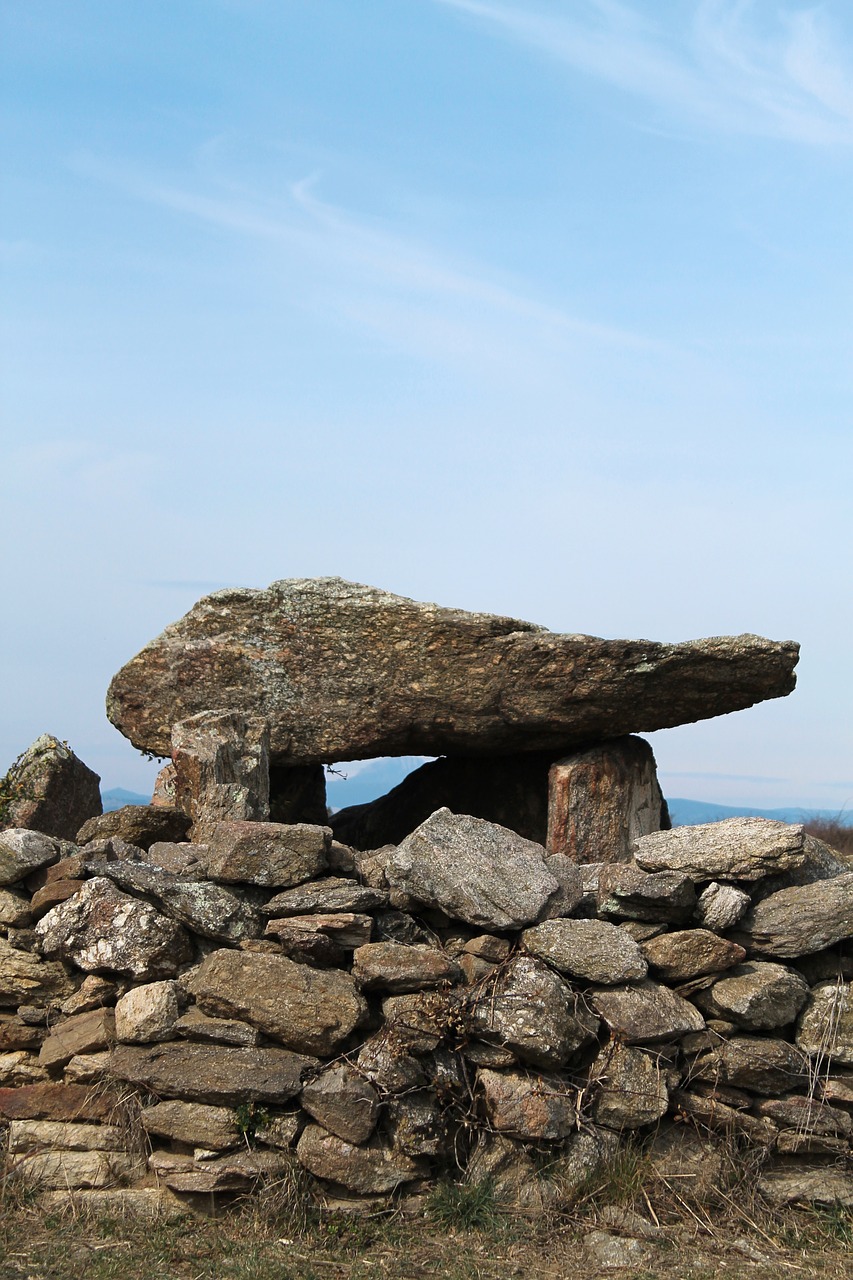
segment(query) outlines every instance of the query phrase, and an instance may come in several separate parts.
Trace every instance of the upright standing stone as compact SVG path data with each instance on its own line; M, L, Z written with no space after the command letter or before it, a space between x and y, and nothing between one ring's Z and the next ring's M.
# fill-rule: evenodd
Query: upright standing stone
M73 840L78 829L89 819L101 813L100 777L83 763L67 744L48 734L43 734L17 760L0 783L0 827L16 827L25 828L63 839Z
M247 718L238 711L219 710L203 712L175 724L172 731L172 759L175 771L175 804L193 820L192 839L203 844L219 821L268 821L270 814L269 732L265 721Z
M578 863L631 861L634 842L641 836L670 827L669 814L657 780L655 760L651 747L642 739L632 736L614 740L555 762L549 771L547 848L549 852L565 854Z

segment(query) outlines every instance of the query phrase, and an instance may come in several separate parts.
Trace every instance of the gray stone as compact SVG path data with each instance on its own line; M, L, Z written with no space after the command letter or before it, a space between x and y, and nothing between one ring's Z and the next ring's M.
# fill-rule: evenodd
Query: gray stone
M765 1099L758 1103L755 1109L758 1114L767 1116L783 1129L793 1129L802 1134L826 1136L853 1137L853 1117L847 1112L835 1107L816 1097L791 1096L783 1099Z
M460 968L452 958L436 948L422 945L408 946L393 942L381 942L360 946L353 954L353 977L363 990L382 990L399 993L417 991L459 981L461 977Z
M382 1095L393 1095L421 1088L428 1082L423 1062L416 1056L412 1046L412 1039L405 1027L395 1024L383 1027L366 1041L359 1051L357 1057L357 1067Z
M11 797L3 824L11 827L24 828L67 840L73 840L78 829L88 819L101 813L100 778L79 759L67 744L48 734L39 737L14 763L0 785L0 790Z
M146 851L155 842L179 842L185 838L190 826L190 819L180 810L160 805L130 805L87 820L77 832L76 843L82 847L96 840L116 838Z
M379 1099L376 1089L359 1071L346 1062L332 1065L304 1087L300 1099L302 1107L325 1129L347 1142L358 1145L366 1142L376 1127L379 1115Z
M60 848L56 840L35 830L15 827L0 831L0 885L9 885L23 880L33 872L58 860L60 856Z
M339 1184L353 1191L364 1193L389 1193L404 1183L422 1176L427 1170L426 1163L407 1156L375 1137L363 1145L354 1145L328 1132L318 1125L310 1124L304 1130L297 1145L296 1153L300 1163L316 1177Z
M331 835L330 828L308 824L281 824L244 821L219 822L208 839L208 873L212 879L230 883L252 884L274 889L289 888L322 874L327 866Z
M49 1081L49 1076L45 1068L40 1064L36 1055L25 1050L0 1053L0 1088L18 1088Z
M189 1145L216 1150L222 1150L238 1145L241 1141L242 1136L237 1126L235 1112L229 1108L179 1101L168 1101L144 1108L141 1115L141 1121L147 1133Z
M715 638L674 645L554 634L521 621L422 604L369 587L334 578L275 582L265 591L230 589L206 597L129 662L113 679L106 699L109 719L138 747L166 757L171 749L171 725L210 708L226 706L270 721L272 759L281 765L364 758L383 755L506 754L516 751L558 750L635 731L648 731L732 711L791 692L799 646L750 636Z
M24 1004L39 1004L52 999L69 997L74 989L74 985L61 964L43 961L37 956L13 947L7 940L0 938L0 1008L15 1008Z
M621 1270L639 1267L648 1268L655 1259L655 1251L652 1245L645 1241L631 1236L623 1236L600 1230L594 1230L586 1233L583 1238L584 1249L588 1258L597 1266L607 1270Z
M646 1149L651 1172L667 1188L675 1188L683 1198L706 1203L714 1192L722 1183L724 1175L723 1156L719 1145L699 1133L692 1127L683 1123L664 1122L656 1129Z
M696 977L729 969L743 961L746 953L743 948L705 929L692 929L661 934L642 943L642 952L648 962L665 981L682 982Z
M634 843L641 836L669 826L669 816L657 779L654 755L648 743L638 737L624 737L574 754L551 765L549 775L547 848L549 852L564 854L577 863L631 862Z
M260 1034L258 1030L246 1022L235 1019L212 1018L204 1014L194 1005L174 1023L174 1032L181 1038L203 1042L209 1042L248 1047L256 1046L259 1042Z
M115 1010L115 1034L119 1041L130 1043L148 1043L173 1038L179 1014L178 985L174 981L166 980L133 988L118 1000Z
M221 1192L247 1190L263 1179L280 1178L289 1168L289 1158L281 1153L265 1150L242 1150L208 1160L189 1169L163 1173L163 1179L169 1189L182 1194L210 1194Z
M102 1007L114 1005L122 992L123 988L99 975L89 974L83 981L78 989L59 1005L62 1014L70 1015L88 1012Z
M794 1021L806 1000L808 993L807 983L798 973L780 964L751 961L736 967L722 979L714 983L711 994L715 1012L748 1030L773 1030Z
M605 921L559 919L544 922L524 931L520 940L526 950L565 973L592 982L610 985L646 977L647 965L639 946L620 928Z
M127 1134L121 1126L104 1123L99 1124L35 1119L10 1121L8 1136L8 1151L17 1155L46 1148L58 1148L71 1151L124 1151L127 1144Z
M766 955L782 958L795 958L822 950L843 939L853 937L853 870L836 877L780 890L757 904L741 923L734 939L743 944L749 954Z
M704 888L697 901L696 918L710 931L721 932L735 925L749 909L751 902L749 894L733 885L713 881Z
M290 943L300 940L300 935L321 934L343 951L353 950L369 944L372 933L373 921L369 915L347 912L303 915L270 920L266 925L265 936L279 937Z
M831 1062L853 1065L853 983L826 982L818 985L810 992L797 1029L796 1042L799 1047L820 1063Z
M203 843L219 821L245 820L264 821L269 820L269 732L265 721L247 718L237 711L205 711L173 725L171 737L171 752L174 771L174 804L192 819L192 839Z
M19 1165L19 1175L28 1183L44 1189L70 1190L88 1188L105 1188L132 1180L144 1173L144 1161L120 1152L90 1151L67 1151L58 1149L31 1154Z
M666 1074L659 1062L647 1053L624 1044L610 1043L602 1049L590 1069L590 1077L598 1086L593 1115L597 1124L616 1129L634 1129L653 1123L666 1114L669 1102Z
M315 1059L277 1048L247 1048L180 1042L167 1042L145 1047L119 1045L112 1051L109 1068L112 1077L140 1086L157 1096L220 1106L236 1106L251 1102L278 1105L300 1092L305 1078L320 1065Z
M762 1148L772 1148L777 1140L778 1128L769 1117L754 1117L742 1108L742 1103L734 1108L716 1096L716 1091L709 1095L698 1091L701 1085L693 1090L683 1090L672 1094L673 1112L681 1121L691 1118L704 1129L724 1134L728 1137L741 1136L748 1140L751 1145Z
M734 817L718 822L682 827L643 836L637 841L634 856L639 866L650 872L677 871L697 881L722 879L752 881L797 867L804 862L804 827L758 817Z
M558 889L547 901L540 914L539 919L544 920L567 917L573 914L583 900L584 894L582 878L578 865L571 859L560 853L546 856L545 865L547 871L558 883Z
M96 877L86 882L77 895L49 911L38 923L36 929L45 955L71 960L84 971L104 971L145 982L173 976L192 957L192 944L181 926L160 913L150 904L120 892L111 881L102 877Z
M153 843L145 854L145 862L188 879L204 879L206 875L206 863L207 849L205 845L185 841L179 843L162 841Z
M483 1090L487 1116L494 1130L506 1135L534 1142L563 1140L577 1127L579 1108L578 1091L559 1078L539 1075L532 1077L517 1071L501 1072L485 1069L478 1073L479 1083Z
M165 1188L151 1187L122 1187L91 1190L71 1191L67 1189L45 1192L40 1197L40 1205L51 1214L67 1212L75 1217L86 1215L98 1219L106 1218L123 1221L129 1219L171 1222L186 1217L187 1207L180 1199Z
M0 926L10 926L14 928L28 927L32 923L33 917L30 905L30 898L15 890L1 889L0 894Z
M483 1038L504 1045L525 1061L544 1068L561 1068L579 1050L592 1042L600 1024L560 977L538 959L528 956L519 956L493 981L471 990L469 1015L472 1031Z
M544 1179L540 1178L530 1155L521 1142L504 1135L481 1132L471 1153L465 1173L465 1182L472 1185L488 1183L497 1201L510 1208L530 1214L540 1215L556 1199L554 1187Z
M299 1052L324 1055L334 1054L366 1015L366 1003L357 991L350 975L335 971L319 971L296 963L281 955L218 950L207 957L188 979L186 986L204 1013L215 1017L234 1018L249 1022L270 1037Z
M665 871L648 874L632 864L617 864L602 866L598 880L598 910L601 915L617 919L630 919L660 923L684 923L694 911L696 903L695 889L690 878L679 872Z
M436 812L402 842L386 863L386 875L391 885L417 901L482 929L516 929L537 919L550 898L561 889L558 881L547 869L544 848L507 829L467 815L455 815L445 808Z
M47 1070L63 1066L76 1055L96 1052L107 1049L115 1040L115 1015L112 1009L97 1009L92 1011L71 1016L53 1027L50 1034L44 1041L39 1052L39 1061Z
M277 894L260 909L267 917L282 918L298 915L320 913L350 912L361 913L388 906L388 894L350 878L326 877Z
M800 1167L768 1172L758 1180L758 1190L774 1207L795 1203L814 1203L840 1205L847 1207L853 1206L853 1175L831 1167L821 1166L813 1169Z
M219 885L204 880L188 879L164 869L134 862L115 861L87 864L89 868L134 894L143 894L154 899L164 915L181 923L200 936L216 941L238 943L245 938L258 937L262 931L261 919L256 911L233 893Z
M587 999L608 1025L613 1033L625 1043L651 1043L678 1038L684 1034L704 1030L704 1019L695 1006L660 984L647 979L629 986L597 987L587 992Z
M519 755L478 757L442 756L421 766L385 795L372 802L351 806L332 815L329 821L337 836L360 850L374 849L386 844L398 845L434 812L441 808L483 819L507 828L544 846L547 826L548 771L553 754L533 752Z
M723 1042L715 1050L698 1056L691 1069L691 1078L732 1085L765 1095L773 1095L798 1089L807 1081L809 1072L808 1058L800 1049L784 1040L766 1037L740 1035Z
M440 1159L446 1152L448 1137L447 1126L434 1091L425 1090L392 1098L388 1102L388 1128L393 1149L414 1158L424 1157L434 1160Z

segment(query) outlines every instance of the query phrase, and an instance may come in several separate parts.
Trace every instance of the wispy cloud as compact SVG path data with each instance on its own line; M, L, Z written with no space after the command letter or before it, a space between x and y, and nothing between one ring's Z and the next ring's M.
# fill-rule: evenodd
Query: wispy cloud
M177 182L80 153L69 161L76 172L123 190L137 199L223 230L256 244L271 269L279 269L289 285L288 300L333 311L343 322L378 334L390 344L461 362L479 358L501 365L517 350L522 360L535 351L548 360L581 348L669 352L669 346L652 337L575 315L540 299L521 282L504 279L501 272L410 237L379 219L354 214L319 198L317 174L293 181L285 197L274 199L232 182L225 157L217 178L210 172Z
M750 0L698 0L669 7L669 13L615 0L581 0L559 13L541 4L502 3L491 0L433 0L479 21L550 58L663 109L670 124L683 128L686 119L727 131L780 138L813 145L853 144L853 66L844 42L830 18L828 6L781 5L768 14L769 7Z

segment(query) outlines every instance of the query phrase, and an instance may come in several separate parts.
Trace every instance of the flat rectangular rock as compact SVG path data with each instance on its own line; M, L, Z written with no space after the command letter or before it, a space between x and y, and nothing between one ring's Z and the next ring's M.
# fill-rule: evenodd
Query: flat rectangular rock
M279 1103L294 1096L301 1090L304 1076L319 1065L316 1059L275 1048L244 1048L180 1042L172 1042L145 1047L119 1045L110 1056L112 1077L142 1086L158 1096L211 1104L236 1106L246 1102Z
M756 881L766 876L794 869L805 861L804 827L758 817L734 817L722 821L645 834L636 840L634 858L638 865L648 872L676 871L689 876L695 881L722 880Z

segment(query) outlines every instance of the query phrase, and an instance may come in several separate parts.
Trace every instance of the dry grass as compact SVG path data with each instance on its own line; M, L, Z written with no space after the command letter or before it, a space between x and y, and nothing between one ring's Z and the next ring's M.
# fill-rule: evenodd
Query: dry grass
M832 819L812 819L804 824L806 832L819 839L831 847L846 861L853 863L853 825L846 821L843 813Z
M519 1275L529 1280L594 1280L603 1270L584 1254L583 1237L594 1228L613 1229L608 1212L634 1214L653 1232L647 1261L630 1273L639 1280L706 1280L726 1272L738 1277L745 1270L756 1280L778 1280L779 1275L809 1275L809 1280L849 1280L853 1250L853 1210L839 1208L771 1210L754 1191L759 1167L734 1146L723 1147L724 1173L717 1190L701 1200L690 1195L688 1183L657 1177L642 1144L627 1144L612 1163L595 1175L571 1203L558 1201L548 1215L532 1220L501 1207L489 1187L458 1189L441 1185L428 1200L426 1213L408 1217L399 1209L359 1216L325 1212L310 1201L299 1174L271 1185L257 1197L230 1205L218 1216L197 1214L151 1222L128 1217L92 1216L72 1208L46 1216L36 1197L22 1190L7 1192L0 1228L0 1278L6 1280L125 1280L129 1275L170 1280L344 1280L417 1280L432 1276L455 1280L501 1280ZM630 1215L618 1234L632 1235Z

